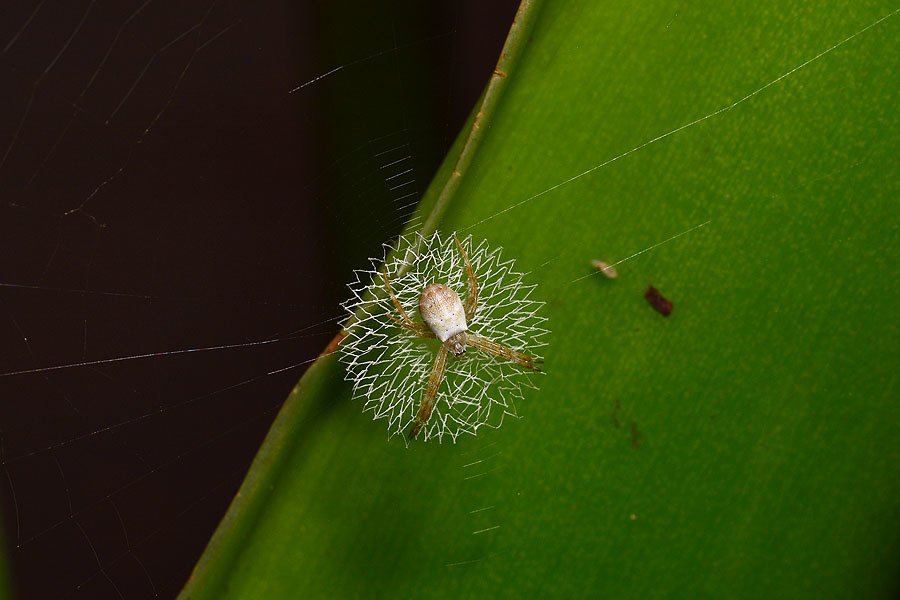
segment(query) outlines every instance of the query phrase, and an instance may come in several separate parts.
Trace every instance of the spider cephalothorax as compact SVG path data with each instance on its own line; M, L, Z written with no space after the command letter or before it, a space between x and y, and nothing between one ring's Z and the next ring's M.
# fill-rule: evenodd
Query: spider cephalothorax
M545 318L538 314L543 303L530 297L536 286L524 283L524 275L514 270L513 260L502 259L500 249L490 249L485 241L473 246L470 237L462 241L435 233L429 237L400 238L398 246L388 248L393 256L379 267L358 272L360 278L350 286L354 297L344 305L352 316L346 327L347 336L341 344L341 357L356 395L376 419L386 419L392 435L403 433L411 438L442 439L446 434L455 441L462 432L474 435L480 426L499 427L505 415L517 416L515 402L522 398L522 387L534 387L528 374L536 370L541 360L534 351L542 345Z

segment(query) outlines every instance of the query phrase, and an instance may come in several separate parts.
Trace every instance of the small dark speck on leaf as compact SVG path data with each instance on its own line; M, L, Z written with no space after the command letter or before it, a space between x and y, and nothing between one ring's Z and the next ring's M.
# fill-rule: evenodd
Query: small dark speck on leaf
M645 293L645 298L655 310L664 316L669 316L673 309L673 303L664 297L656 288L650 285Z
M630 421L631 440L631 444L634 449L638 449L640 445L640 436L637 425L635 421Z
M621 404L619 399L614 400L614 409L612 415L612 422L615 428L620 428L621 424L619 420L618 415L621 409Z

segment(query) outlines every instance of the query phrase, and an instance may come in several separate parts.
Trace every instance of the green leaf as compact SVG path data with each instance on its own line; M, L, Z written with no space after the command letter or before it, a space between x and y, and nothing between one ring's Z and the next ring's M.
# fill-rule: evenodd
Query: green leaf
M323 357L308 371L285 405L245 482L182 595L186 598L389 597L888 597L900 588L900 502L897 311L900 125L896 116L900 85L900 13L889 2L785 3L771 1L674 6L655 0L641 3L552 1L535 14L527 2L503 65L508 76L484 96L477 137L464 130L420 208L443 231L461 230L500 246L538 283L552 330L541 388L528 394L517 419L454 445L405 444L359 410L335 356ZM653 310L642 296L651 283L675 304L668 319ZM614 263L627 257L614 281L591 272L591 258Z

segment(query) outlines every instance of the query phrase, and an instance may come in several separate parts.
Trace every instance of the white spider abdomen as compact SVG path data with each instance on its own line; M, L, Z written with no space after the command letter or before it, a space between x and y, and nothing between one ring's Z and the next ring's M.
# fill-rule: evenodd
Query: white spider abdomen
M434 283L426 286L421 293L419 301L419 310L422 318L439 340L445 342L451 337L468 329L463 304L458 294L446 285Z

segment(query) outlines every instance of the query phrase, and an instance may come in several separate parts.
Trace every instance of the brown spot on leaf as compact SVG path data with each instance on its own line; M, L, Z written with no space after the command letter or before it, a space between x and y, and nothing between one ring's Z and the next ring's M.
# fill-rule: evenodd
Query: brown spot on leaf
M336 351L339 345L344 338L348 335L347 332L342 330L332 339L323 351L319 356L326 356Z
M673 303L662 295L656 288L650 285L645 293L645 298L655 310L664 316L669 316L673 309Z

